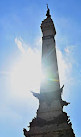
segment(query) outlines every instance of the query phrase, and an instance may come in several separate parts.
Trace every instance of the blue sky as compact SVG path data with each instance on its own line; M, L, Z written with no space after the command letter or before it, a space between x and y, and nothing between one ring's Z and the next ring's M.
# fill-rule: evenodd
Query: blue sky
M81 79L81 0L67 0L69 1L61 0L62 1L56 0L27 0L13 0L15 1L8 0L4 0L0 2L0 137L23 137L22 129L27 127L29 122L36 116L36 111L38 107L38 100L35 99L30 92L30 90L39 91L40 79L41 55L41 38L42 36L40 28L41 22L45 19L46 9L46 4L49 3L50 12L56 28L57 34L55 38L56 40L57 52L59 71L61 86L64 84L65 85L63 95L63 99L71 103L68 107L64 108L64 111L66 111L70 117L74 131L77 137L81 137Z

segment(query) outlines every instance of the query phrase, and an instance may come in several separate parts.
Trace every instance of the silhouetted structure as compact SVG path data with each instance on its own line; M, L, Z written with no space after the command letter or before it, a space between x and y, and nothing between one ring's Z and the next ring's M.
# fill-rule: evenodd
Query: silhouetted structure
M41 81L40 92L40 94L36 93L33 92L33 95L39 99L39 107L37 111L37 116L30 123L30 130L28 131L25 129L23 129L24 133L25 136L28 137L75 137L74 133L73 132L72 125L68 116L67 117L67 113L63 112L63 106L67 106L69 103L65 101L62 100L61 95L63 90L64 84L62 88L60 88L60 84L59 77L57 61L56 50L55 40L54 36L56 35L56 32L54 24L51 18L50 11L47 5L47 15L46 13L47 18L43 21L42 20L41 28L43 36L42 39L42 71L44 75L45 79Z

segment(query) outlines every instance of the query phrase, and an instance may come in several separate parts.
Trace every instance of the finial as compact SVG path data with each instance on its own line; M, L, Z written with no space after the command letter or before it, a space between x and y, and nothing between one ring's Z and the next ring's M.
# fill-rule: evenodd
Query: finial
M48 9L48 3L47 5L47 11Z
M48 7L48 3L47 6L47 11L46 16L48 17L52 16L50 14L50 11Z

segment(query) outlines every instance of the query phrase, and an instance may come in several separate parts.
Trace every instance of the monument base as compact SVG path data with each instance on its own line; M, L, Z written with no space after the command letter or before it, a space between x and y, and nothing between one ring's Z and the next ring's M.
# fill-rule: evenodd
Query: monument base
M28 131L25 129L23 129L24 133L25 136L28 137L75 137L75 134L73 132L72 125L69 119L68 118L67 113L63 112L61 112L63 113L58 116L53 118L53 120L48 121L44 119L42 119L38 117L33 119L31 123L30 121L30 130Z

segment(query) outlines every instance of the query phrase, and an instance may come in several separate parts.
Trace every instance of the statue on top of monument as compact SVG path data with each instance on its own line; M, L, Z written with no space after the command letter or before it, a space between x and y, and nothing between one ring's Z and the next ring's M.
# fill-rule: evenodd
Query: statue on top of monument
M46 16L48 17L52 16L50 14L50 9L48 7L48 3L47 6L47 11Z

